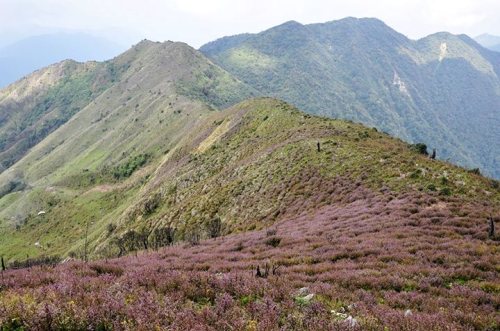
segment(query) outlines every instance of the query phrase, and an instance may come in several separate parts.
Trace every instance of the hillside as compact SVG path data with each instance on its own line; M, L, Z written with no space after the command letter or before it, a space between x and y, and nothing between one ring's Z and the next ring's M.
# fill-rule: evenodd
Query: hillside
M411 40L393 30L377 19L347 19L320 24L303 25L292 21L254 35L248 34L223 38L203 46L200 50L216 63L243 81L266 95L277 97L294 104L309 113L352 120L377 128L410 142L424 142L431 148L436 148L438 158L449 160L469 168L480 168L483 173L500 179L500 135L497 129L500 125L500 78L500 54L486 50L466 36L456 36L446 33L438 33L416 41Z
M11 84L34 71L64 60L71 59L82 62L87 61L102 61L110 59L126 49L126 48L109 40L81 33L55 33L49 34L34 36L11 43L0 48L0 71L2 74L0 77L0 89Z
M19 228L3 232L0 254L21 259L14 251L28 252L33 246L22 241L39 236L40 250L29 255L65 253L78 257L83 255L86 221L89 221L89 258L110 257L129 251L136 255L88 263L71 262L58 266L6 271L0 296L0 324L8 327L47 330L56 328L75 329L81 328L129 330L171 329L328 330L495 330L498 326L498 237L488 237L488 216L500 214L499 183L441 161L429 159L404 142L358 124L308 115L281 101L266 98L248 100L217 113L200 107L190 127L176 126L183 138L158 144L171 150L152 159L129 177L106 183L99 166L66 178L61 172L61 180L43 191L52 202L43 205L46 215L29 217ZM145 248L161 248L157 253L136 252ZM95 181L84 181L90 174ZM164 229L171 237L161 235Z
M27 151L85 107L98 96L118 78L118 73L112 64L106 65L93 62L83 64L67 60L40 70L0 91L0 173L23 157Z
M40 144L15 166L0 177L4 182L12 174L21 172L29 188L3 197L0 204L6 236L1 237L0 253L8 258L54 254L70 254L81 257L86 224L91 224L89 237L94 257L118 254L117 240L130 229L150 235L154 229L166 227L176 228L176 240L203 238L214 219L221 223L221 233L231 233L263 228L289 216L316 210L321 206L358 199L357 185L366 186L374 191L403 192L423 192L442 197L452 196L463 202L481 203L479 220L498 213L498 183L419 154L406 144L376 131L353 123L310 117L283 103L269 99L250 101L221 112L212 112L205 105L176 96L176 106L170 109L168 101L150 109L154 115L146 113L136 122L135 99L130 110L118 109L128 120L116 123L96 122L80 135L74 135L74 127L81 121L88 123L95 115L84 110ZM341 184L340 188L330 187L329 182ZM157 117L166 112L165 123ZM317 152L317 141L322 145L322 152ZM35 246L37 241L43 248Z
M112 213L120 213L119 207L124 208L140 187L142 183L134 183L127 195L119 195L120 201L108 201L105 187L83 194L97 184L114 184L128 178L134 170L152 160L158 161L172 149L172 154L178 144L202 118L218 107L222 107L252 96L255 92L210 62L197 51L182 43L156 43L145 41L109 62L88 65L106 68L107 72L112 68L116 78L108 84L99 84L101 92L75 113L72 117L25 154L23 158L0 174L0 217L2 226L10 227L41 219L36 217L38 212L62 205L61 214L47 214L44 220L56 220L60 226L45 221L25 228L29 232L0 239L1 254L23 256L27 253L33 256L44 253L33 245L45 233L44 224L52 227L48 234L58 238L49 251L66 252L81 234L70 230L81 225L91 218L99 220L103 217L113 217ZM48 103L49 110L67 102L67 94L55 93ZM64 81L60 88L79 101L85 101L72 88L72 82ZM26 116L32 116L36 106L30 109L27 105ZM27 79L27 84L36 78L36 74ZM92 203L96 203L103 210L95 209ZM16 89L16 85L7 89L7 93ZM62 238L57 233L65 233Z

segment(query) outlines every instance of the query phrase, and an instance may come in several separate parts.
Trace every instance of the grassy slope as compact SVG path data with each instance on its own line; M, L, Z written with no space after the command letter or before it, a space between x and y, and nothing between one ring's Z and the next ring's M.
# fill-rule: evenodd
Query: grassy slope
M185 131L182 139L165 155L156 157L143 169L124 181L104 183L85 184L79 189L71 189L61 183L51 188L62 193L39 189L26 194L37 196L17 201L40 204L32 212L44 208L48 213L42 218L33 216L18 230L5 230L9 235L3 237L3 255L20 258L27 253L34 255L53 253L81 252L84 225L87 220L95 221L90 228L90 238L93 256L116 253L116 247L109 245L111 239L119 236L129 229L155 228L161 225L171 225L178 229L177 239L188 239L195 235L206 237L207 223L215 217L221 217L224 233L240 232L265 227L292 215L307 211L313 212L322 206L357 199L356 192L350 185L362 185L374 191L395 192L425 192L437 198L449 199L447 194L463 203L482 204L477 212L479 218L484 219L489 215L498 213L499 195L494 182L443 162L430 160L411 150L405 143L363 126L343 121L314 117L304 114L284 103L271 99L258 99L242 103L223 112L211 112L190 129ZM332 199L329 184L338 181L350 183ZM116 230L111 234L104 230L110 222L117 226ZM36 238L44 247L45 251L39 251L32 245ZM156 201L153 210L144 207L152 201ZM318 140L321 144L321 153L316 150ZM67 237L58 236L59 232L66 233Z
M2 120L0 126L0 171L9 167L24 156L30 149L87 105L107 88L111 85L113 81L119 78L120 70L110 63L106 64L93 62L84 64L71 61L64 61L38 71L0 91L0 116Z
M180 236L197 231L203 238L206 221L218 213L229 236L204 241L194 246L184 243L157 252L87 264L77 262L33 272L24 270L7 272L0 308L0 323L16 323L37 328L113 325L115 329L225 329L276 330L280 328L299 330L492 330L498 329L498 241L487 238L486 216L500 214L500 192L492 181L441 161L431 160L415 152L403 142L357 124L307 115L283 102L266 98L246 101L219 113L211 113L179 146L177 153L168 154L163 161L152 173L126 212L119 216L114 236L130 228L169 223L178 228ZM266 264L279 267L277 274L265 279L254 277L257 264L264 270ZM160 203L153 213L142 214L144 201L159 193ZM310 303L296 294L302 286L315 295ZM348 327L347 315L355 317L358 324ZM107 194L118 194L122 190L116 187Z
M105 65L122 68L120 79L115 82L64 125L37 145L20 161L0 175L0 186L8 185L17 178L21 178L27 184L27 189L3 197L0 201L3 233L10 233L15 224L26 224L9 236L1 236L1 253L19 258L47 253L66 253L73 245L82 246L80 241L86 222L94 222L93 232L102 233L104 224L115 217L126 206L150 173L139 172L129 179L119 181L111 175L114 168L142 155L149 155L148 160L154 165L171 149L175 148L202 118L218 107L232 104L256 93L204 58L200 53L182 43L155 43L144 41ZM205 95L206 83L218 95ZM201 94L209 105L191 99ZM33 246L36 240L43 243L43 251ZM42 217L37 217L37 213L42 210L48 213Z
M323 24L305 25L294 22L289 22L255 35L245 35L226 38L207 44L201 48L202 52L240 79L264 93L292 103L310 113L353 120L381 129L408 141L424 142L438 150L438 157L452 160L468 167L478 167L491 176L498 177L500 147L497 127L500 123L497 110L500 99L500 87L499 74L500 57L493 52L488 52L468 38L444 33L433 35L418 41L412 41L391 29L378 20L350 18ZM447 47L443 60L439 61L441 43L446 43Z

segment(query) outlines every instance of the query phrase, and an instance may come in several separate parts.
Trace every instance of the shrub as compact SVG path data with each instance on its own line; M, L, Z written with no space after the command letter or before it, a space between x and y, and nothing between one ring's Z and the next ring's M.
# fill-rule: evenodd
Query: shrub
M216 238L220 236L222 231L222 223L220 217L219 218L218 216L213 218L206 224L207 228L208 236L211 238Z
M161 193L157 193L152 196L148 198L143 202L141 210L143 215L148 215L154 212L159 205L161 200Z
M275 228L270 228L272 229L267 229L266 234L267 237L275 236L277 233L277 229Z
M134 171L146 164L149 159L150 159L150 155L148 154L140 154L130 159L126 162L114 168L113 173L114 178L117 179L121 179L126 178L131 176Z
M270 237L272 238L268 238L265 242L266 245L274 247L278 247L279 246L281 242L281 238L277 237Z
M441 189L439 194L445 196L450 196L452 193L451 189L449 187L445 187Z
M105 274L109 274L117 276L121 276L124 272L124 271L121 267L107 264L99 263L94 264L90 265L90 269L95 271L98 275Z
M166 227L158 228L153 231L152 238L153 245L155 249L162 247L168 246L173 244L176 230L173 228L169 226Z
M112 223L109 223L107 226L107 235L110 236L116 229L116 225Z
M422 143L417 143L412 145L411 144L411 148L420 154L427 155L428 155L427 147L426 144Z
M18 261L16 260L9 264L9 268L12 269L18 269L27 268L35 266L54 266L60 263L61 259L62 260L60 256L55 255L53 256L44 256L37 258L32 258L34 259L27 258L26 260L22 261Z
M468 172L472 174L481 175L480 169L479 168L476 168L468 170Z

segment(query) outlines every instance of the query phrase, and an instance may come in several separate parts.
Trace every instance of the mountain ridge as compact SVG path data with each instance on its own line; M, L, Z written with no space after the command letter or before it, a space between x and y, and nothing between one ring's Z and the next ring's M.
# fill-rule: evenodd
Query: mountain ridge
M489 49L493 51L500 52L500 38L499 36L491 35L486 33L475 37L474 40L480 44L484 47Z
M430 160L413 152L411 147L376 130L346 121L315 117L301 112L285 102L267 98L241 101L264 94L208 59L200 52L183 43L175 42L160 43L144 40L109 62L83 64L64 62L58 66L70 65L80 69L86 65L105 73L107 85L98 80L90 80L89 87L95 83L104 89L57 128L51 132L0 175L0 217L4 232L11 234L3 242L4 249L35 256L43 253L30 240L53 245L44 252L81 254L81 231L90 220L96 223L90 229L90 241L95 254L105 254L126 230L158 227L175 223L180 239L186 240L213 218L218 216L226 225L226 231L245 231L252 226L261 227L270 224L291 205L306 198L293 194L283 207L272 193L280 189L274 180L268 184L262 174L303 185L308 176L334 179L342 174L352 183L358 181L376 190L418 190L444 196L455 195L462 200L484 198L493 206L498 198L494 182L442 162ZM303 33L280 45L279 54L286 54L290 48L296 48L314 60L332 50L308 34L311 28L292 22L266 33L267 40L279 40L282 31L300 29ZM282 65L274 59L271 47L260 51L236 53L237 59L258 58L257 73ZM406 97L405 91L411 91L404 70L388 73L380 68L379 74L393 84L399 84L392 93ZM324 77L347 75L353 73L335 64ZM294 67L296 59L288 63L290 76L301 77L302 71ZM56 94L49 105L56 105L68 96ZM356 44L339 59L352 51L367 56ZM308 45L320 46L321 54L312 54ZM241 181L236 181L241 171L248 171ZM375 19L378 28L391 29ZM440 65L435 58L440 54L433 54L432 65ZM311 78L303 77L307 81L321 89ZM44 210L45 224L37 214ZM414 47L414 57L419 60L418 49ZM394 31L394 39L405 39ZM356 89L352 100L360 97ZM372 20L360 20L369 26ZM111 232L104 231L107 226L114 228ZM69 237L57 237L68 231ZM72 86L67 80L61 86ZM350 88L340 86L345 93ZM13 84L8 91L20 86Z
M500 123L497 107L500 102L500 81L498 77L500 59L494 52L488 51L462 36L457 36L447 33L439 33L414 41L395 31L379 20L348 18L342 20L316 24L303 25L297 24L288 25L288 33L278 33L283 25L256 34L222 40L219 49L215 41L199 48L207 56L237 77L263 93L291 102L310 113L350 119L387 131L408 141L423 142L438 150L438 157L449 159L471 168L478 167L489 175L498 178L498 156L500 149L494 128ZM478 89L473 91L463 83L454 84L463 77L462 71L473 78ZM478 123L465 128L467 117ZM301 41L293 47L293 39L300 35ZM293 35L291 27L301 31ZM269 38L270 34L275 34L275 40ZM453 101L462 98L460 104ZM280 45L289 45L288 50ZM445 121L442 114L449 117Z

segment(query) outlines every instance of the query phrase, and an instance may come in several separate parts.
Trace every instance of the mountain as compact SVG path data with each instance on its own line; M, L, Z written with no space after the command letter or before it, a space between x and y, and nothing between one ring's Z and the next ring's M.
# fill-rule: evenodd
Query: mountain
M200 53L183 43L157 43L143 41L125 53L108 62L80 64L65 62L35 73L2 91L3 97L0 101L0 108L7 120L2 132L13 141L4 148L2 163L9 167L0 174L0 218L4 218L3 224L24 221L57 201L71 204L63 211L73 215L58 215L58 221L75 217L80 222L97 210L82 210L88 198L103 195L97 191L93 194L81 195L94 184L113 182L130 175L126 167L135 167L149 159L159 160L177 145L193 128L198 121L218 107L224 107L255 95L255 91L233 78L226 72L213 64ZM76 224L67 220L57 231L67 231ZM109 212L118 213L117 204L105 205ZM3 249L20 254L23 250L11 248L3 242ZM17 151L15 164L9 166L12 149ZM98 203L103 205L110 202L103 196ZM131 202L123 196L122 207ZM31 233L26 241L36 238L37 234ZM32 252L34 247L30 241L28 251ZM33 227L38 232L44 227ZM69 243L65 240L65 251ZM40 140L36 145L30 143Z
M442 159L448 159L469 168L479 168L486 174L496 178L500 178L500 133L497 129L500 124L500 54L486 50L465 35L456 36L448 33L438 33L416 41L411 40L393 30L377 19L346 18L341 20L320 24L305 25L292 21L259 33L226 37L203 46L200 50L216 63L243 81L265 94L283 99L312 114L352 120L374 127L411 142L422 142L437 150L437 156Z
M500 36L496 36L488 34L483 34L474 38L475 41L484 47L494 51L500 52Z
M498 234L491 232L500 212L500 182L446 162L429 158L421 145L411 145L378 130L348 121L307 114L286 102L264 96L184 43L143 41L111 61L83 63L63 62L39 71L1 91L0 108L10 128L26 122L22 132L34 132L51 118L62 118L30 148L18 149L19 157L0 174L0 257L7 270L2 272L0 296L0 328L46 330L102 329L131 330L168 329L302 330L387 329L435 330L496 329ZM23 142L20 134L9 136L13 147Z
M98 96L117 79L119 70L114 67L112 63L104 64L93 62L84 64L69 60L67 60L40 70L0 91L0 173L23 157L27 151L68 120L81 109L87 106L92 100Z
M0 175L3 196L0 200L0 217L3 221L0 254L10 259L51 254L82 256L86 229L89 223L89 247L94 257L118 254L118 242L131 230L150 235L155 228L175 227L177 240L191 240L207 236L205 231L215 219L226 234L264 228L292 216L317 210L320 206L358 200L358 185L369 187L374 192L425 192L431 196L453 197L462 203L482 203L477 215L484 218L498 206L498 183L420 154L412 147L385 134L350 122L310 116L281 101L266 98L247 101L222 111L214 111L251 96L255 92L207 60L203 55L184 44L143 42L115 60L115 65L125 68L119 80L28 152L23 158ZM225 98L211 95L215 90Z
M0 48L0 71L2 74L0 77L0 88L5 86L18 80L24 76L34 71L63 60L72 59L78 61L87 61L92 60L101 61L109 59L117 55L127 48L108 40L90 35L81 33L53 33L43 35L35 36L20 40Z

